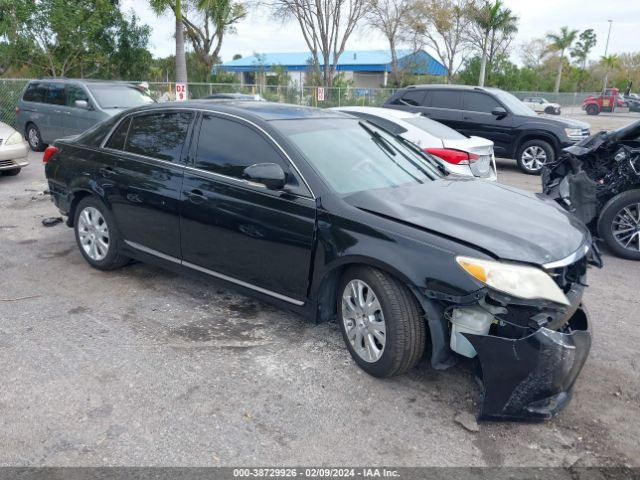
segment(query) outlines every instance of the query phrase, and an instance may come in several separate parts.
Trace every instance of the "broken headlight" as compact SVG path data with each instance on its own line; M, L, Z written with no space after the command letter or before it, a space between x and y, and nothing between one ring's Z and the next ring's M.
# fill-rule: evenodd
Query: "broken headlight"
M541 269L533 267L468 257L458 256L456 261L468 274L489 287L505 294L527 300L542 299L569 306L571 304L563 292L549 275Z

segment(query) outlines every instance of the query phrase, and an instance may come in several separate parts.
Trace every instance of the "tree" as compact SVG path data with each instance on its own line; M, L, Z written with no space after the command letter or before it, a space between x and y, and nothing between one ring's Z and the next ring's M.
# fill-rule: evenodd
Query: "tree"
M370 27L383 33L389 43L389 47L391 55L392 76L395 85L399 86L401 81L396 48L397 44L406 37L403 26L409 21L409 16L413 10L414 4L413 0L370 0L367 9L366 19Z
M588 29L579 34L579 39L571 50L570 52L570 56L575 59L579 66L584 70L586 70L586 64L589 54L597 42L597 35L595 34L593 29Z
M520 57L524 65L531 68L538 68L541 66L544 59L548 53L548 45L544 38L534 38L525 42L520 45Z
M479 86L484 86L485 80L487 63L492 63L494 59L497 55L503 55L517 32L517 27L518 19L509 8L505 8L501 0L495 0L494 4L485 0L484 4L479 8L474 6L471 10L470 14L473 28L471 29L470 36L471 42L481 53L481 62L478 83Z
M416 47L428 46L435 51L439 59L447 69L447 82L451 83L455 74L465 60L461 56L467 45L467 35L468 27L471 21L469 13L472 7L472 0L418 0L415 5L415 13L410 27L413 33Z
M219 63L219 55L225 33L234 33L234 25L248 15L243 3L236 3L231 0L195 0L191 9L187 9L183 14L183 22L186 28L186 34L193 47L194 51L204 66L210 74L212 68L215 63Z
M182 15L182 0L176 0L173 2L170 0L150 0L151 7L158 16L168 9L173 11L175 18L175 39L176 43L175 66L175 80L179 83L187 83L187 72L185 52L184 41L184 29Z
M366 13L364 8L366 0L265 0L273 12L274 17L286 20L292 19L298 22L305 41L310 51L313 68L322 75L324 87L331 87L339 59L345 49L346 43L358 23ZM319 71L322 63L322 72Z
M546 37L550 42L549 49L551 51L559 53L557 75L554 90L555 94L559 92L560 85L565 57L565 51L569 49L575 40L578 30L569 30L567 26L563 26L558 34L554 33L549 33Z
M125 75L116 64L116 59L145 63L149 57L146 51L149 34L148 26L138 24L136 16L126 19L112 0L79 0L72 2L61 0L14 0L0 3L0 40L4 41L9 66L27 66L30 75L71 76L91 76L99 74L106 77Z
M607 89L608 78L610 71L614 69L619 69L621 65L620 60L618 56L614 54L610 54L606 56L602 56L600 60L600 64L604 67L605 71L605 76L603 89Z

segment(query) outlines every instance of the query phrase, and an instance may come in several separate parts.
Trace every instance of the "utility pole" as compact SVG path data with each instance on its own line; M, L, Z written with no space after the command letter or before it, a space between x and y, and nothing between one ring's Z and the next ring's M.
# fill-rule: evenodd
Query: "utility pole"
M612 20L608 20L609 24L607 39L605 47L605 51L604 56L606 59L607 55L612 25ZM608 67L604 67L606 68L605 72L605 76L603 90L603 94L605 90L606 90L608 81Z

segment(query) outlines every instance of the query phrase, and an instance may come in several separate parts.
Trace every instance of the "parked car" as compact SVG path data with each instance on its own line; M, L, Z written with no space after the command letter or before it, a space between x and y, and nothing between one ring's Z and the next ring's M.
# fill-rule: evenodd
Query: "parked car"
M564 407L590 348L589 318L581 305L588 264L596 259L589 234L584 225L553 202L495 183L454 175L443 177L436 162L406 141L370 124L337 112L298 106L263 102L192 102L169 106L159 105L137 108L111 118L78 137L58 140L42 156L52 198L73 229L80 252L92 267L109 271L136 259L222 281L247 293L319 320L337 319L350 354L360 367L373 376L388 377L406 372L420 360L429 337L432 364L441 369L452 365L460 356L479 357L484 391L480 417L497 419L548 418Z
M48 144L59 138L81 133L97 123L114 115L128 108L149 104L155 101L138 86L131 83L70 79L43 79L29 81L16 108L16 120L17 130L23 133L33 151L43 151Z
M549 170L543 174L543 192L573 213L604 241L610 251L623 258L640 260L640 120L620 129L607 132L601 132L566 150L555 165L549 165Z
M557 103L553 103L549 102L543 97L525 97L522 101L525 105L533 110L537 113L543 113L557 115L561 115L561 105Z
M499 89L452 85L419 85L400 89L385 102L385 107L416 112L442 123L468 136L479 136L493 141L495 154L499 157L515 159L523 172L529 174L539 174L546 163L552 162L563 148L573 144L589 136L589 125L583 122L562 118L552 118L538 115L510 93Z
M217 93L203 97L203 99L210 100L233 100L256 101L266 101L261 95L257 94L231 93Z
M7 176L11 176L19 174L22 168L28 165L27 157L28 151L28 146L21 134L10 126L0 121L0 174Z
M371 122L395 135L399 135L415 144L425 152L436 157L448 172L493 180L497 179L493 145L491 141L478 137L468 137L438 122L429 119L417 113L407 112L399 110L373 107L335 107L334 110L353 115Z
M640 112L640 96L634 93L630 93L624 96L626 104L629 109L630 112Z

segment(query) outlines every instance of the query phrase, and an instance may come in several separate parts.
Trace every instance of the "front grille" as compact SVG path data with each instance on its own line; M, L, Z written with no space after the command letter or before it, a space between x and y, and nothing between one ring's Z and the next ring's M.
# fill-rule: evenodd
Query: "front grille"
M13 166L14 164L15 163L11 160L0 160L0 167L4 167Z

